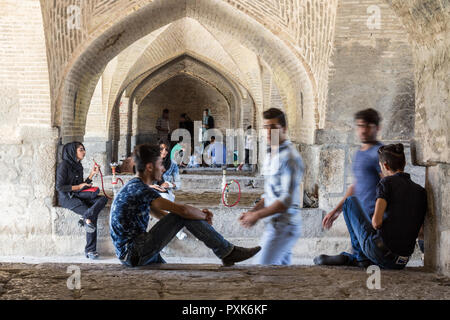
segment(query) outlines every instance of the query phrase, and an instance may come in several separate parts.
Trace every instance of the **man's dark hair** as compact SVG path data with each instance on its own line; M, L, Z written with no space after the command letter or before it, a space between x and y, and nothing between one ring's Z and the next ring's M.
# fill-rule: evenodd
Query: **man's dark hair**
M402 172L406 164L403 144L399 143L400 144L390 144L385 146L381 146L378 150L379 160L382 163L386 163L392 171L396 171L401 170Z
M282 127L286 127L286 118L284 112L276 108L271 108L263 112L263 118L266 119L278 119L278 122Z
M163 112L164 113L169 113L169 110L168 109L164 109Z
M379 114L375 109L370 108L368 109L362 110L357 112L354 116L354 120L362 120L369 124L375 124L377 127L381 121L381 118Z
M215 136L211 136L210 139L211 140L215 140Z
M180 113L180 117L184 119L186 119L186 113L182 113L181 115Z
M160 149L159 145L143 144L138 145L134 148L133 157L136 169L140 173L144 172L147 164L151 163L155 164L157 160L160 156Z

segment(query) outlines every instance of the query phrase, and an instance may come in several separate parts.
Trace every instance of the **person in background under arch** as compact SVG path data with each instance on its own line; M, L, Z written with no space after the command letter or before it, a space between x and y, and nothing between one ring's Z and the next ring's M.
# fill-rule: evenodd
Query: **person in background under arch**
M186 113L182 113L180 116L179 128L188 130L189 133L191 138L190 141L185 141L185 143L191 143L191 155L194 148L194 123Z
M169 111L168 109L164 109L161 117L158 118L155 126L157 131L158 139L158 140L162 140L166 142L167 143L169 143L170 124L169 121Z
M211 114L210 109L206 109L208 108L204 109L202 121L202 137L204 142L204 146L206 149L206 146L211 142L207 140L207 138L206 131L215 127L214 120L214 119Z
M58 165L56 179L56 189L58 192L59 204L63 207L73 211L81 216L80 225L84 225L86 232L86 239L85 254L88 259L97 259L99 256L96 249L97 239L97 219L100 212L105 206L107 202L107 198L103 196L98 196L92 200L77 198L76 193L92 186L91 185L93 176L98 173L100 168L98 166L94 166L87 179L83 182L83 167L81 163L85 156L86 152L83 144L79 142L71 142L63 146L62 162Z
M253 150L253 138L252 134L250 134L249 130L253 129L251 125L249 125L246 130L247 130L245 137L245 156L244 163L242 163L238 166L237 170L242 170L245 164L246 169L250 168L251 167L250 162L250 151Z
M180 167L186 167L187 164L183 162L185 156L184 153L187 149L186 143L183 143L183 136L181 136L178 141L172 148L170 152L170 159L176 163ZM160 141L159 144L161 143ZM168 150L170 149L169 147Z

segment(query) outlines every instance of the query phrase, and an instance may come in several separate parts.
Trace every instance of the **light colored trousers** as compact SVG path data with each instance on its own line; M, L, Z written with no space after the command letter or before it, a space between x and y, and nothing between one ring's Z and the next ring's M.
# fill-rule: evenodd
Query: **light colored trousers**
M268 265L290 265L292 257L292 250L301 234L301 224L295 224L284 221L275 221L271 220L266 222L264 233L261 240L261 250L255 257L253 261L257 264Z
M161 197L170 201L174 202L175 198L175 196L172 189L169 189L167 193L160 193ZM180 230L176 235L178 239L182 240L187 236L185 232L182 231L184 230Z

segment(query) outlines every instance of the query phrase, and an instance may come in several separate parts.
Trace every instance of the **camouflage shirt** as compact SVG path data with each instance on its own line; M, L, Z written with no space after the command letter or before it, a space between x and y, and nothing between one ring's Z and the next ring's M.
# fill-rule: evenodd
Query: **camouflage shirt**
M128 252L128 247L139 234L145 233L149 222L150 205L153 200L160 197L159 193L152 189L139 178L136 177L129 181L118 193L114 199L111 207L110 218L110 233L117 257L124 261Z

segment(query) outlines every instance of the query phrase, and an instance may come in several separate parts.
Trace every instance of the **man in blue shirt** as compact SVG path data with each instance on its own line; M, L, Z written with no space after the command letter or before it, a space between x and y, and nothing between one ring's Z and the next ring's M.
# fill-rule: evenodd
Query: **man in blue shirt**
M209 158L210 158L211 163L211 167L220 167L224 165L226 165L226 148L224 144L220 142L216 142L215 140L215 136L211 136L210 141L210 143L207 148L208 149L207 153Z
M196 237L202 241L221 259L224 266L229 266L252 257L259 251L261 247L249 248L244 248L233 245L222 237L212 226L213 213L206 209L201 210L191 206L178 204L161 197L158 192L148 186L160 180L164 171L159 146L146 144L136 146L133 157L137 172L136 177L131 180L119 191L112 204L110 218L110 232L117 256L123 265L132 267L146 265L154 263L165 263L161 256L160 252L184 226ZM146 231L148 225L150 213L160 220L147 232Z
M300 236L301 217L300 212L300 189L304 168L301 156L287 137L287 129L285 115L280 109L272 108L263 113L264 127L267 131L267 140L270 147L265 159L263 172L265 176L264 194L261 199L252 210L243 213L240 218L241 224L245 227L252 227L258 220L263 219L265 223L265 231L262 238L262 250L256 257L256 263L268 265L287 265L291 264L292 249ZM277 129L279 133L279 142L271 138Z
M360 206L364 215L370 220L372 218L375 206L376 196L376 188L382 176L377 151L382 144L377 140L377 135L380 129L380 125L381 119L377 111L373 109L367 109L359 111L355 114L354 119L356 127L356 133L361 142L361 147L357 152L353 160L352 170L354 177L354 182L347 190L343 198L335 208L324 217L322 226L326 229L330 229L334 221L336 220L345 207L345 203L351 201L358 202L354 205ZM334 256L321 255L313 260L315 264L339 265L346 263L353 265L364 267L371 263L363 253L355 235L349 231L352 244L353 254L343 252L340 255ZM344 210L344 218L349 230L351 229L348 217L349 213Z

